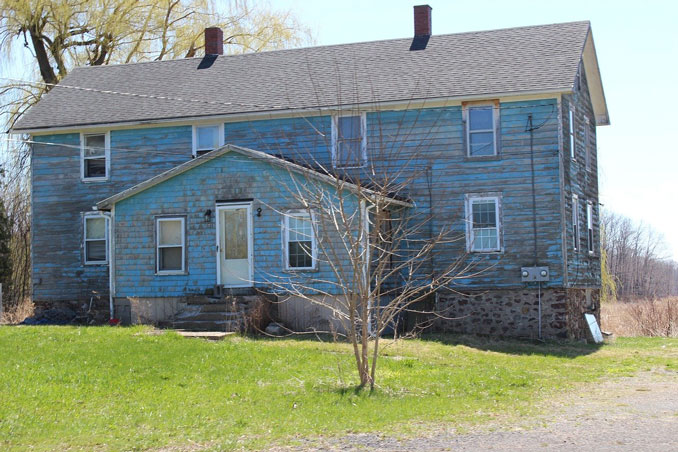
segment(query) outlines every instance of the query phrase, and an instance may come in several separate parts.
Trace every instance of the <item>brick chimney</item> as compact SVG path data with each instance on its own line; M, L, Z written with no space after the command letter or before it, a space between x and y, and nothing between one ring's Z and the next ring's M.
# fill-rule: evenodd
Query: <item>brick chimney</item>
M211 27L205 29L204 33L205 39L205 55L223 55L223 31L218 27Z
M431 23L432 19L432 8L428 5L418 5L414 7L414 33L415 37L424 36L431 36L432 32L432 27Z

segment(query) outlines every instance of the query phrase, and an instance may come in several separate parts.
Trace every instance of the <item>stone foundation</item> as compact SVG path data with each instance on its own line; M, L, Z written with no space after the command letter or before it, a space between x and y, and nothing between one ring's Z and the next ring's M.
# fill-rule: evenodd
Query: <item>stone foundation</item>
M442 318L437 318L433 323L433 330L439 332L527 338L534 339L539 338L539 300L537 288L493 290L470 292L464 294L448 292L438 294L435 304L435 310ZM545 289L541 288L541 336L546 339L588 339L588 331L583 317L584 313L594 313L599 320L599 289Z

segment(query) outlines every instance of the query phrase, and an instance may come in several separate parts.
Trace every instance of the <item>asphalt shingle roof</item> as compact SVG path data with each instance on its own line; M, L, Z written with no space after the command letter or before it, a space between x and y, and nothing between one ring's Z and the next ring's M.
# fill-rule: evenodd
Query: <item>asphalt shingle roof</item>
M309 109L361 103L384 102L542 91L563 91L572 87L590 26L589 22L568 23L432 36L425 51L410 51L411 38L296 49L216 57L208 68L199 68L207 62L200 58L118 65L75 68L14 126L15 131L33 129L206 116L294 109ZM111 91L133 94L125 95L100 91Z

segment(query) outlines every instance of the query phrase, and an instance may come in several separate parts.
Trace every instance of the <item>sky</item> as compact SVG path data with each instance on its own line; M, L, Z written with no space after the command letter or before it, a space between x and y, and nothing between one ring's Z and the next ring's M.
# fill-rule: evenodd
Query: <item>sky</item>
M678 260L678 140L674 135L678 122L673 116L678 98L675 87L678 78L678 1L642 1L571 0L567 1L540 0L482 1L430 0L433 34L441 34L583 20L591 22L611 123L597 128L599 166L600 202L606 208L650 226L663 235L667 245L665 256ZM413 6L426 1L384 0L340 1L272 0L273 8L291 9L298 19L312 29L318 45L324 45L407 37L413 34Z

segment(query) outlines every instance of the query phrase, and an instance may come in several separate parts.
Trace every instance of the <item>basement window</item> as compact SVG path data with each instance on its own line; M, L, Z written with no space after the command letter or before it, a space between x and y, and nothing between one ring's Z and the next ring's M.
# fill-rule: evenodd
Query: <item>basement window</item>
M316 240L312 223L313 219L311 215L307 212L288 212L284 218L284 234L285 267L289 270L304 270L315 269L317 252L316 247Z
M196 157L216 149L224 145L224 129L223 124L211 124L213 125L195 126L193 128L193 149L192 153L194 157Z
M473 105L465 108L466 116L466 129L467 155L470 157L484 157L497 155L497 137L496 126L498 122L497 118L498 106L494 104Z
M108 218L98 213L93 213L84 215L83 232L84 230L84 241L83 245L84 253L84 260L85 264L106 264L108 261Z
M157 274L183 274L185 270L185 217L164 217L156 219L157 255Z
M332 121L332 157L334 168L357 168L364 167L367 163L366 119L365 113L358 115L341 115L333 116Z
M467 202L466 210L467 226L467 236L468 250L472 252L494 252L501 251L501 243L500 200L499 196L469 196Z
M103 181L108 180L109 171L110 147L110 136L108 132L105 133L89 134L81 134L81 180L88 182Z

